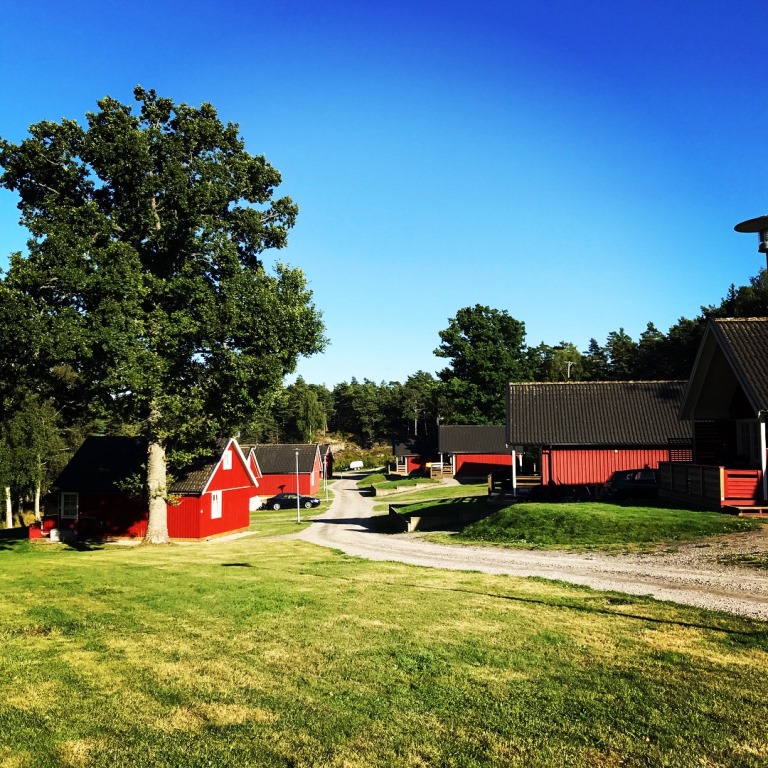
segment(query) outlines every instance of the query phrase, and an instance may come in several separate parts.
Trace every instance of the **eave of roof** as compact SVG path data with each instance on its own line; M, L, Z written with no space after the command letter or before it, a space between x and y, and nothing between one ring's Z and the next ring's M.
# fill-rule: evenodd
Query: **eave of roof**
M678 421L678 413L685 385L682 381L650 382L579 382L510 384L508 391L508 411L507 440L508 444L576 446L646 446L663 445L671 438L686 438L690 436L689 423Z

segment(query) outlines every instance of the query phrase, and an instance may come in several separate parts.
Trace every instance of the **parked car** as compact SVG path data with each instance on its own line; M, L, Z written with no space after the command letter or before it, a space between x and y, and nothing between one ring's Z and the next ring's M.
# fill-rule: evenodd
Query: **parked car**
M656 470L648 468L615 471L604 486L603 493L604 497L615 498L650 497L656 496L658 491L658 479Z
M266 508L274 510L296 508L297 506L297 494L285 492L276 495L267 499L264 505ZM318 497L299 495L299 506L307 509L319 506L320 500Z

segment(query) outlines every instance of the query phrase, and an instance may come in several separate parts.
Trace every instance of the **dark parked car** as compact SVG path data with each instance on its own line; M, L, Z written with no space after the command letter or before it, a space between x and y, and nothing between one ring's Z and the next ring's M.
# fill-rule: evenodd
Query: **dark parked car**
M604 486L603 495L607 497L615 498L652 497L657 495L658 489L657 471L649 468L623 470L614 472Z
M287 493L278 494L266 500L264 504L266 508L275 510L297 508L297 493ZM319 506L321 500L316 497L299 495L299 506L307 509Z

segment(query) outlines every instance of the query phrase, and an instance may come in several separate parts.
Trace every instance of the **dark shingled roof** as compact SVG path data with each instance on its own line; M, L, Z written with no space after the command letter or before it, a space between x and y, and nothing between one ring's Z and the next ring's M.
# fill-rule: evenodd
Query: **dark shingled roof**
M168 489L171 494L201 494L221 459L222 448L220 453L214 458L200 457L187 467L174 473L175 479Z
M63 491L113 492L121 490L120 483L138 474L143 483L146 477L147 441L140 437L106 436L88 436L53 484L52 490ZM198 494L202 492L218 464L228 441L222 441L217 449L218 453L213 457L201 457L188 466L173 473L176 478L168 490L175 494Z
M506 454L511 452L506 443L506 428L502 426L466 425L462 426L440 426L438 436L439 452L449 454Z
M262 474L285 474L296 473L296 463L295 450L299 449L299 473L309 473L313 471L315 464L315 459L318 449L317 444L258 444L242 446L246 454L249 450L253 451Z
M681 381L640 382L509 383L507 443L534 446L548 445L597 446L650 446L665 445L669 438L690 438L690 422L677 420L686 383Z
M768 410L768 318L729 318L710 321L709 328L714 334L744 391L757 413L762 410Z
M78 491L113 492L120 490L120 484L135 474L145 472L143 468L147 459L147 443L143 438L118 436L88 436L53 483L52 490L77 492Z

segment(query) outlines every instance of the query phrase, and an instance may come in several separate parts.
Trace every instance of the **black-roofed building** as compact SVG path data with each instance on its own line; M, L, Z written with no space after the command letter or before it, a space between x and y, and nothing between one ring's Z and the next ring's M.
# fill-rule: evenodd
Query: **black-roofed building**
M438 449L444 466L450 465L452 475L461 479L484 479L491 473L503 470L511 471L512 461L512 450L507 447L505 426L467 425L440 426L438 433Z
M51 490L56 499L56 523L58 528L75 529L85 535L106 538L142 538L146 533L148 517L148 500L143 489L146 476L147 444L143 438L116 436L89 436L53 483ZM259 503L258 482L237 442L231 439L221 445L209 456L204 456L176 472L174 481L168 490L175 500L167 506L169 536L175 539L204 539L247 529L250 523L250 513Z
M693 461L683 464L672 462L661 466L661 493L665 496L715 508L765 506L768 499L765 476L766 466L766 420L768 416L768 318L709 319L681 405L680 418L693 424Z
M614 471L638 468L657 468L660 462L669 459L671 449L687 458L690 451L690 425L678 418L686 383L682 381L613 381L609 382L513 383L508 385L506 443L539 454L542 485L574 487L603 485Z
M248 459L251 469L258 478L262 495L270 496L284 492L296 493L298 476L298 493L305 495L316 495L320 488L324 470L321 455L320 446L316 444L257 444L242 446L248 453Z

